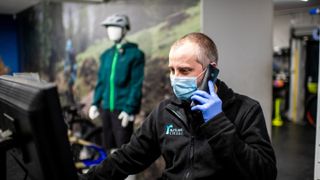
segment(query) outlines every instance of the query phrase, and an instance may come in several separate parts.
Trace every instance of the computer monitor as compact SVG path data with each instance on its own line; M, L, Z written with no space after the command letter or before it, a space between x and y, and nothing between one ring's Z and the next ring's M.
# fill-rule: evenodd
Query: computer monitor
M7 150L6 155L8 161L8 155L16 163L6 163L5 172L0 172L6 174L6 177L0 177L0 180L4 178L8 180L19 179L18 176L22 179L41 180L76 180L77 176L73 161L70 147L67 136L67 127L63 120L56 86L54 84L34 81L8 76L0 76L0 131L13 133L6 141L2 136L2 141L0 141L0 148ZM7 172L15 168L10 166L14 164L19 167L21 171L25 173L23 176L17 174L16 172ZM5 143L11 141L14 143L9 143L14 147L8 147Z

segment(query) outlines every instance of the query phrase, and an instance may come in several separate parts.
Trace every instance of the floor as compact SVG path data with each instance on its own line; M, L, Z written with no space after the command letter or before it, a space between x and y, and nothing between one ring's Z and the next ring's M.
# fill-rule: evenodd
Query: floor
M284 126L280 127L272 127L272 141L276 155L277 160L278 174L277 180L313 180L314 166L315 139L315 128L308 125L299 125L288 122L285 122Z

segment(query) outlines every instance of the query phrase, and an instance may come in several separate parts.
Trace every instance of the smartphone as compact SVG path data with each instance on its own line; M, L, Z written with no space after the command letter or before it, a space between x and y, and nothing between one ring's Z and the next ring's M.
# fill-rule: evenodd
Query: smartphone
M204 76L201 84L199 85L198 90L202 90L208 92L210 94L208 83L209 79L210 80L215 84L217 78L219 73L219 69L215 68L213 65L209 64L207 67L207 69ZM196 105L197 103L198 105L197 101L192 101L191 103L191 107Z
M215 84L216 81L219 73L219 69L216 68L210 64L209 64L206 71L201 84L199 85L198 90L202 90L207 92L210 94L208 83L209 79L210 80ZM204 122L202 114L202 112L198 110L194 110L196 111L192 111L190 114L192 117L191 125L193 128L195 132L199 130L200 125ZM196 101L191 101L191 102L190 106L192 107L198 104L200 104Z

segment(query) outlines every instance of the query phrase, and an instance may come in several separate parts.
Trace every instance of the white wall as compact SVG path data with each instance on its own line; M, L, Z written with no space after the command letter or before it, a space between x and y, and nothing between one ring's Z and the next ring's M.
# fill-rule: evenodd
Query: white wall
M267 127L270 135L272 104L272 33L273 5L272 0L202 0L202 17L201 21L202 31L213 39L218 46L219 56L219 61L218 65L221 72L219 77L229 85L236 92L247 95L259 101L263 109L265 115Z

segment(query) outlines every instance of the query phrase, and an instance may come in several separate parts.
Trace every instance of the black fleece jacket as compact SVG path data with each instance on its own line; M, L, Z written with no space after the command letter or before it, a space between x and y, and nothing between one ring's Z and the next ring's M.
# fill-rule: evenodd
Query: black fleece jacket
M85 175L80 179L89 180L124 179L127 175L137 173L145 169L162 154L166 164L162 179L201 179L224 180L244 179L245 180L272 180L276 179L277 172L275 155L268 135L262 110L258 102L240 94L235 93L221 81L217 79L218 95L223 103L223 112L218 115L206 123L203 123L202 119L197 116L190 110L190 106L174 97L163 101L152 111L143 124L132 137L130 142L112 154L104 161L99 165L93 168Z

